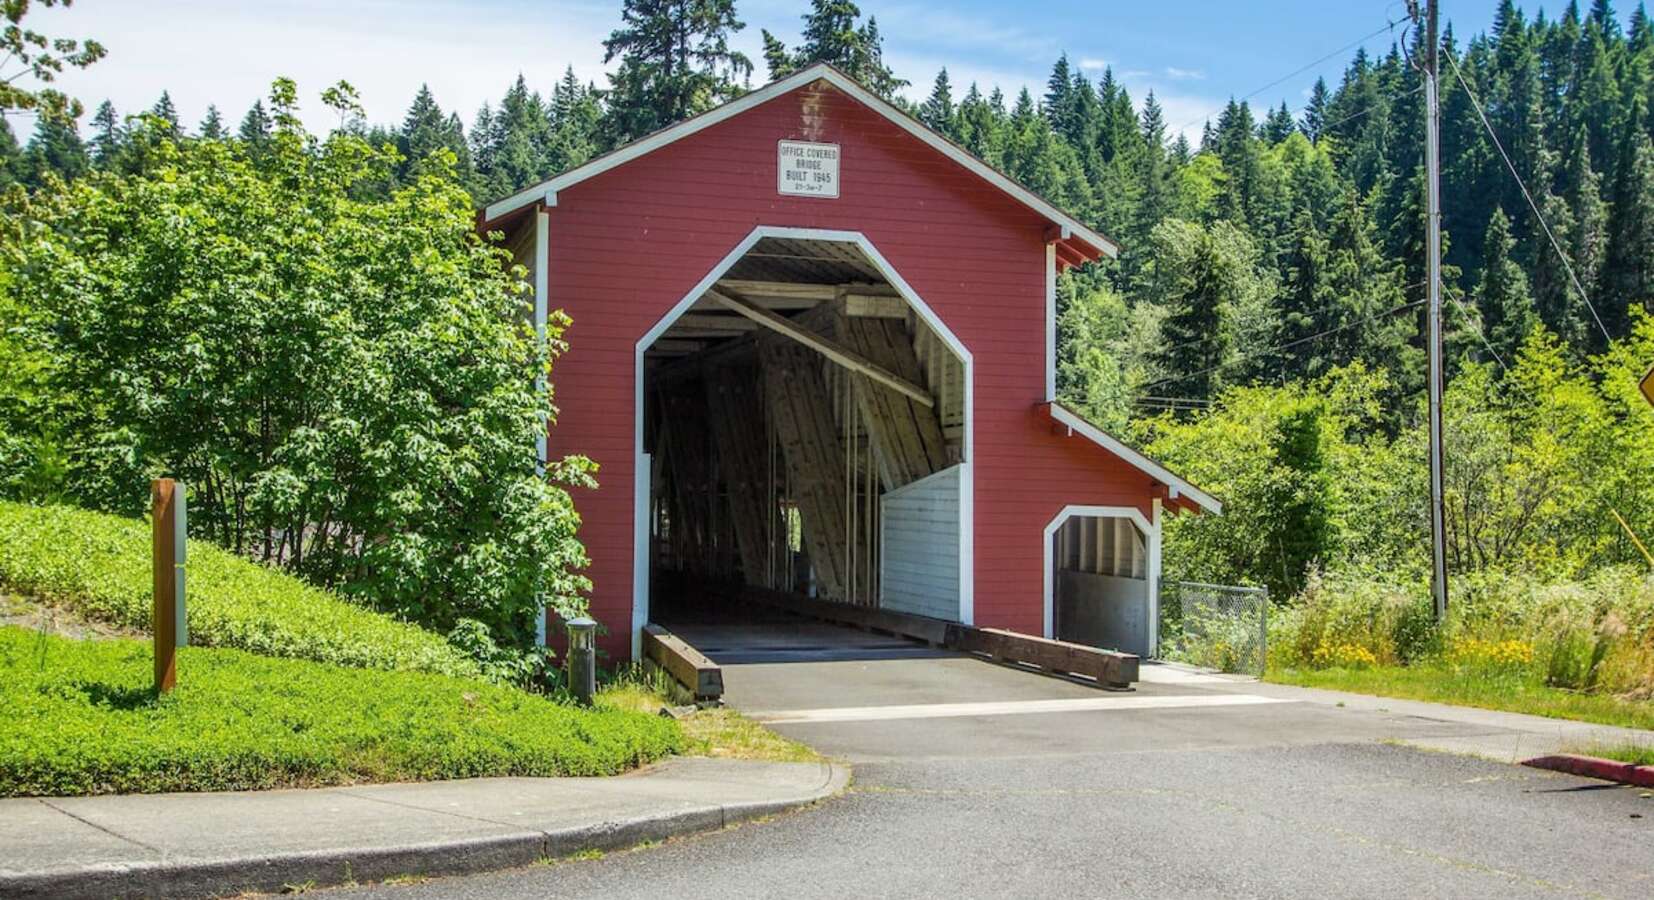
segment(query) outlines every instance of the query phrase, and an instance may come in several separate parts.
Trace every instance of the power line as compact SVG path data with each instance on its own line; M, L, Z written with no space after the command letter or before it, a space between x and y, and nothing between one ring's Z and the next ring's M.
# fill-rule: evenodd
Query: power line
M1324 133L1355 119L1369 114L1379 109L1379 103L1375 102L1362 110L1343 117L1331 123L1325 123L1320 127L1319 132ZM1396 102L1421 92L1426 88L1422 83L1412 89L1388 98L1391 103Z
M1205 343L1205 338L1198 338L1168 347L1156 351L1159 355L1164 356L1185 348ZM1342 299L1335 299L1310 311L1308 315L1313 318L1342 306L1346 302ZM1404 295L1413 290L1428 285L1425 279L1399 287L1399 292ZM1159 383L1155 382L1147 386Z
M1277 79L1238 98L1232 98L1230 102L1244 102L1344 53L1386 32L1392 32L1399 23L1391 19L1382 27L1351 42ZM1213 113L1221 111L1223 106L1207 111L1174 130L1180 132L1204 120L1208 120Z
M1453 69L1456 79L1464 90L1492 142L1498 150L1510 173L1516 181L1521 192L1553 248L1558 255L1580 299L1586 306L1607 341L1611 343L1613 339L1604 325L1577 276L1566 253L1562 250L1548 222L1539 209L1521 176L1492 126L1479 99L1464 77L1452 54L1446 54L1446 58Z
M1158 380L1143 387L1150 388L1165 384L1175 383L1217 371L1239 363L1274 354L1284 350L1346 330L1364 325L1409 309L1415 308L1428 302L1422 299L1404 303L1363 319L1338 326L1255 353L1235 358L1203 370Z

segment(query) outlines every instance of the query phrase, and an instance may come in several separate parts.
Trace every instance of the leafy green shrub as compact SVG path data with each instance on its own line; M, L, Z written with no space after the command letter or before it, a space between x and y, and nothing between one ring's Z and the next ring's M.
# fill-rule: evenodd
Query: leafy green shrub
M0 490L40 499L30 473L61 469L61 495L78 506L138 517L145 511L151 477L170 474L189 484L192 528L224 548L260 557L382 611L445 633L464 618L482 622L498 644L529 649L542 603L571 616L584 611L586 553L575 536L580 521L564 484L591 485L589 460L553 458L541 473L535 446L555 414L546 385L567 318L554 313L541 336L529 322L530 284L502 246L477 232L475 206L457 178L452 152L434 152L402 179L399 153L348 128L313 137L301 126L296 85L283 78L269 93L272 131L259 145L217 139L181 140L158 120L133 123L125 137L143 152L63 185L0 197L8 227L0 237L0 270L20 311L16 342L41 368L25 387L39 399L23 423L53 441L0 449L0 480ZM345 117L359 112L348 84L324 92L323 101ZM33 458L59 447L62 462Z
M508 687L434 674L350 669L304 661L273 659L233 650L193 648L179 650L177 690L158 700L151 691L151 653L143 642L125 640L76 642L15 628L0 628L0 795L50 795L275 788L361 782L495 776L610 775L680 750L683 738L675 721L623 709L580 709Z
M1416 649L1415 623L1416 588L1389 583L1370 575L1347 572L1323 574L1312 572L1304 590L1271 616L1270 663L1277 666L1319 668L1348 665L1395 665L1404 659L1398 636L1410 642L1408 650Z
M474 677L478 667L439 636L344 601L331 593L203 542L191 540L188 547L187 618L192 645L236 648L270 656L292 657L365 668L412 670ZM121 626L148 629L152 603L150 527L141 521L64 507L36 507L0 501L0 586L68 607L89 618Z

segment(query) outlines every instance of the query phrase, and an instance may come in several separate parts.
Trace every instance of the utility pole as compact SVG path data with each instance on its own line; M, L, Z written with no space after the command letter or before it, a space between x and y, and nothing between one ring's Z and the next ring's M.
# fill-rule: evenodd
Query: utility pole
M1441 256L1440 224L1441 220L1439 132L1438 57L1438 0L1425 0L1424 21L1423 72L1427 113L1425 158L1427 195L1428 314L1428 379L1431 537L1433 570L1432 591L1435 619L1439 624L1445 620L1448 596L1445 546L1442 397L1444 380L1443 363ZM1408 7L1416 22L1419 17L1419 0L1409 0Z

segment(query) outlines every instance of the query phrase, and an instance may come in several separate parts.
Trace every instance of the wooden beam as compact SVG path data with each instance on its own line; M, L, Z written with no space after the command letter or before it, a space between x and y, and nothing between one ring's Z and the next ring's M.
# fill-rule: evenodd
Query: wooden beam
M801 524L802 535L821 596L844 600L849 579L849 568L846 449L837 429L835 401L823 365L811 349L768 330L757 336L765 395Z
M879 450L880 469L887 491L930 475L948 465L946 441L936 408L924 408L891 391L863 390L857 393L858 405L867 428ZM846 314L836 317L835 336L848 348L906 380L918 383L925 377L902 320L849 315L859 294L846 294Z
M701 341L689 340L672 340L662 339L656 341L648 350L661 353L692 353L705 348Z
M680 328L749 332L759 326L744 317L719 313L685 313L667 331L668 336Z
M708 295L723 305L751 319L760 325L806 346L845 368L857 373L898 392L927 407L935 407L934 399L921 387L886 370L835 342L801 328L794 323L741 297L709 290Z
M773 467L770 461L762 378L756 360L744 359L730 364L705 366L705 394L711 435L717 446L717 456L740 558L745 583L769 585L772 575L781 569L773 553L774 539L787 533L772 494Z
M837 294L838 286L829 284L731 279L720 279L716 285L719 289L751 297L763 296L770 297L784 297L807 300L817 303L826 302L833 299Z
M1018 663L1043 669L1054 674L1087 676L1105 687L1126 688L1139 679L1139 658L1135 655L997 629L962 626L956 632L958 650L982 654L1002 663Z
M724 689L721 668L692 646L658 625L648 624L643 627L643 647L645 656L663 669L693 694L696 702L718 701Z

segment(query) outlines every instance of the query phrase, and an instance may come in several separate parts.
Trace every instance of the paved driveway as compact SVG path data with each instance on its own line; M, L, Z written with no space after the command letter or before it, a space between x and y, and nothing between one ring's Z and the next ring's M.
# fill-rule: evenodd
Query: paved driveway
M1409 745L1500 752L1544 745L1570 726L1509 716L1236 682L1145 666L1146 681L1131 693L1115 693L876 638L805 629L786 634L700 635L716 659L722 655L730 701L787 734L856 764L856 784L844 798L770 822L583 862L359 892L384 897L1086 897L1575 896L1645 898L1654 895L1654 801L1643 792Z

